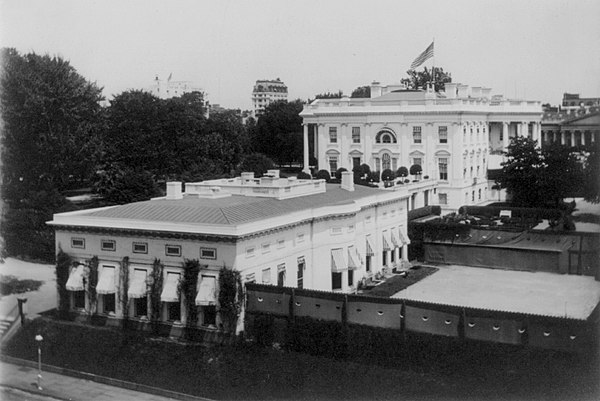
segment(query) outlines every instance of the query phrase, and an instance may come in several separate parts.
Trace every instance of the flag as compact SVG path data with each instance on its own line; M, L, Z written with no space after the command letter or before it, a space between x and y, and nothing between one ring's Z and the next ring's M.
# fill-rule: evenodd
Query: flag
M417 67L424 63L429 58L433 57L434 53L434 42L432 42L427 48L427 49L418 56L413 62L410 67L411 70L413 70Z
M172 72L171 72L168 78L168 81L170 81L172 77Z

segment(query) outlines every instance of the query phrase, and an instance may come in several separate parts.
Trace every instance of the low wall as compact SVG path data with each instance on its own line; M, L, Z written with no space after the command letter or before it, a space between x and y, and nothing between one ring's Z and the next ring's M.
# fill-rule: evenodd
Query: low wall
M381 298L269 286L251 283L247 284L246 333L260 343L267 345L274 342L285 344L296 350L326 355L339 356L358 348L370 336L387 338L388 343L391 338L402 339L409 335L429 335L453 338L459 341L480 341L579 352L584 352L595 345L597 337L598 307L587 321L444 305L403 299Z

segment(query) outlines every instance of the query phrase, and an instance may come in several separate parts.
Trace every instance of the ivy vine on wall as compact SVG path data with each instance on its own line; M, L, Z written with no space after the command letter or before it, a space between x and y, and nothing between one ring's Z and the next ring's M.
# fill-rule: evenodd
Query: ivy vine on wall
M66 288L66 284L68 280L72 263L72 258L60 248L56 258L56 267L55 272L56 276L57 290L59 299L58 306L59 317L65 318L69 311L70 305L69 292Z
M118 294L119 301L122 307L122 314L124 319L127 319L129 314L128 301L129 277L129 257L125 256L122 260L121 264L120 275L120 279L121 287Z
M240 273L236 270L228 269L224 266L220 269L219 278L219 282L220 286L218 299L219 303L219 311L226 330L231 333L235 333L238 318L241 312L243 297L243 290Z
M185 306L187 314L187 321L186 319L187 326L192 327L196 326L198 318L197 308L195 304L195 300L197 293L198 277L200 269L200 264L198 260L194 259L185 259L184 266L183 277L180 281L178 287L179 292L185 295Z
M150 293L151 299L151 317L152 321L156 322L160 322L161 310L161 295L163 283L163 272L164 266L159 259L155 259L153 263L151 274L151 278L152 282Z
M97 293L96 289L98 282L98 271L99 261L96 255L89 260L88 265L88 284L87 289L89 296L90 307L89 314L91 315L95 314L97 306Z

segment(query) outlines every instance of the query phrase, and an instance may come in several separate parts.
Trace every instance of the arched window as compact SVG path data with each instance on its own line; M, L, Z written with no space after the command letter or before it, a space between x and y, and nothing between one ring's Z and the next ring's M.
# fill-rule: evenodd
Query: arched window
M389 169L391 169L391 159L389 154L385 153L382 156L382 170Z
M376 138L376 143L395 143L397 142L396 137L393 132L392 132L388 130L382 130L377 133Z

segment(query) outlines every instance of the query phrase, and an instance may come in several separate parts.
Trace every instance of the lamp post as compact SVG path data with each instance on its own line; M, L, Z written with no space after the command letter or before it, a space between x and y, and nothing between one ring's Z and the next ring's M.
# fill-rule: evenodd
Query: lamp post
M42 390L41 383L42 378L41 363L41 344L43 340L43 337L39 334L35 336L35 339L38 345L38 367L37 384L37 388L38 390Z

